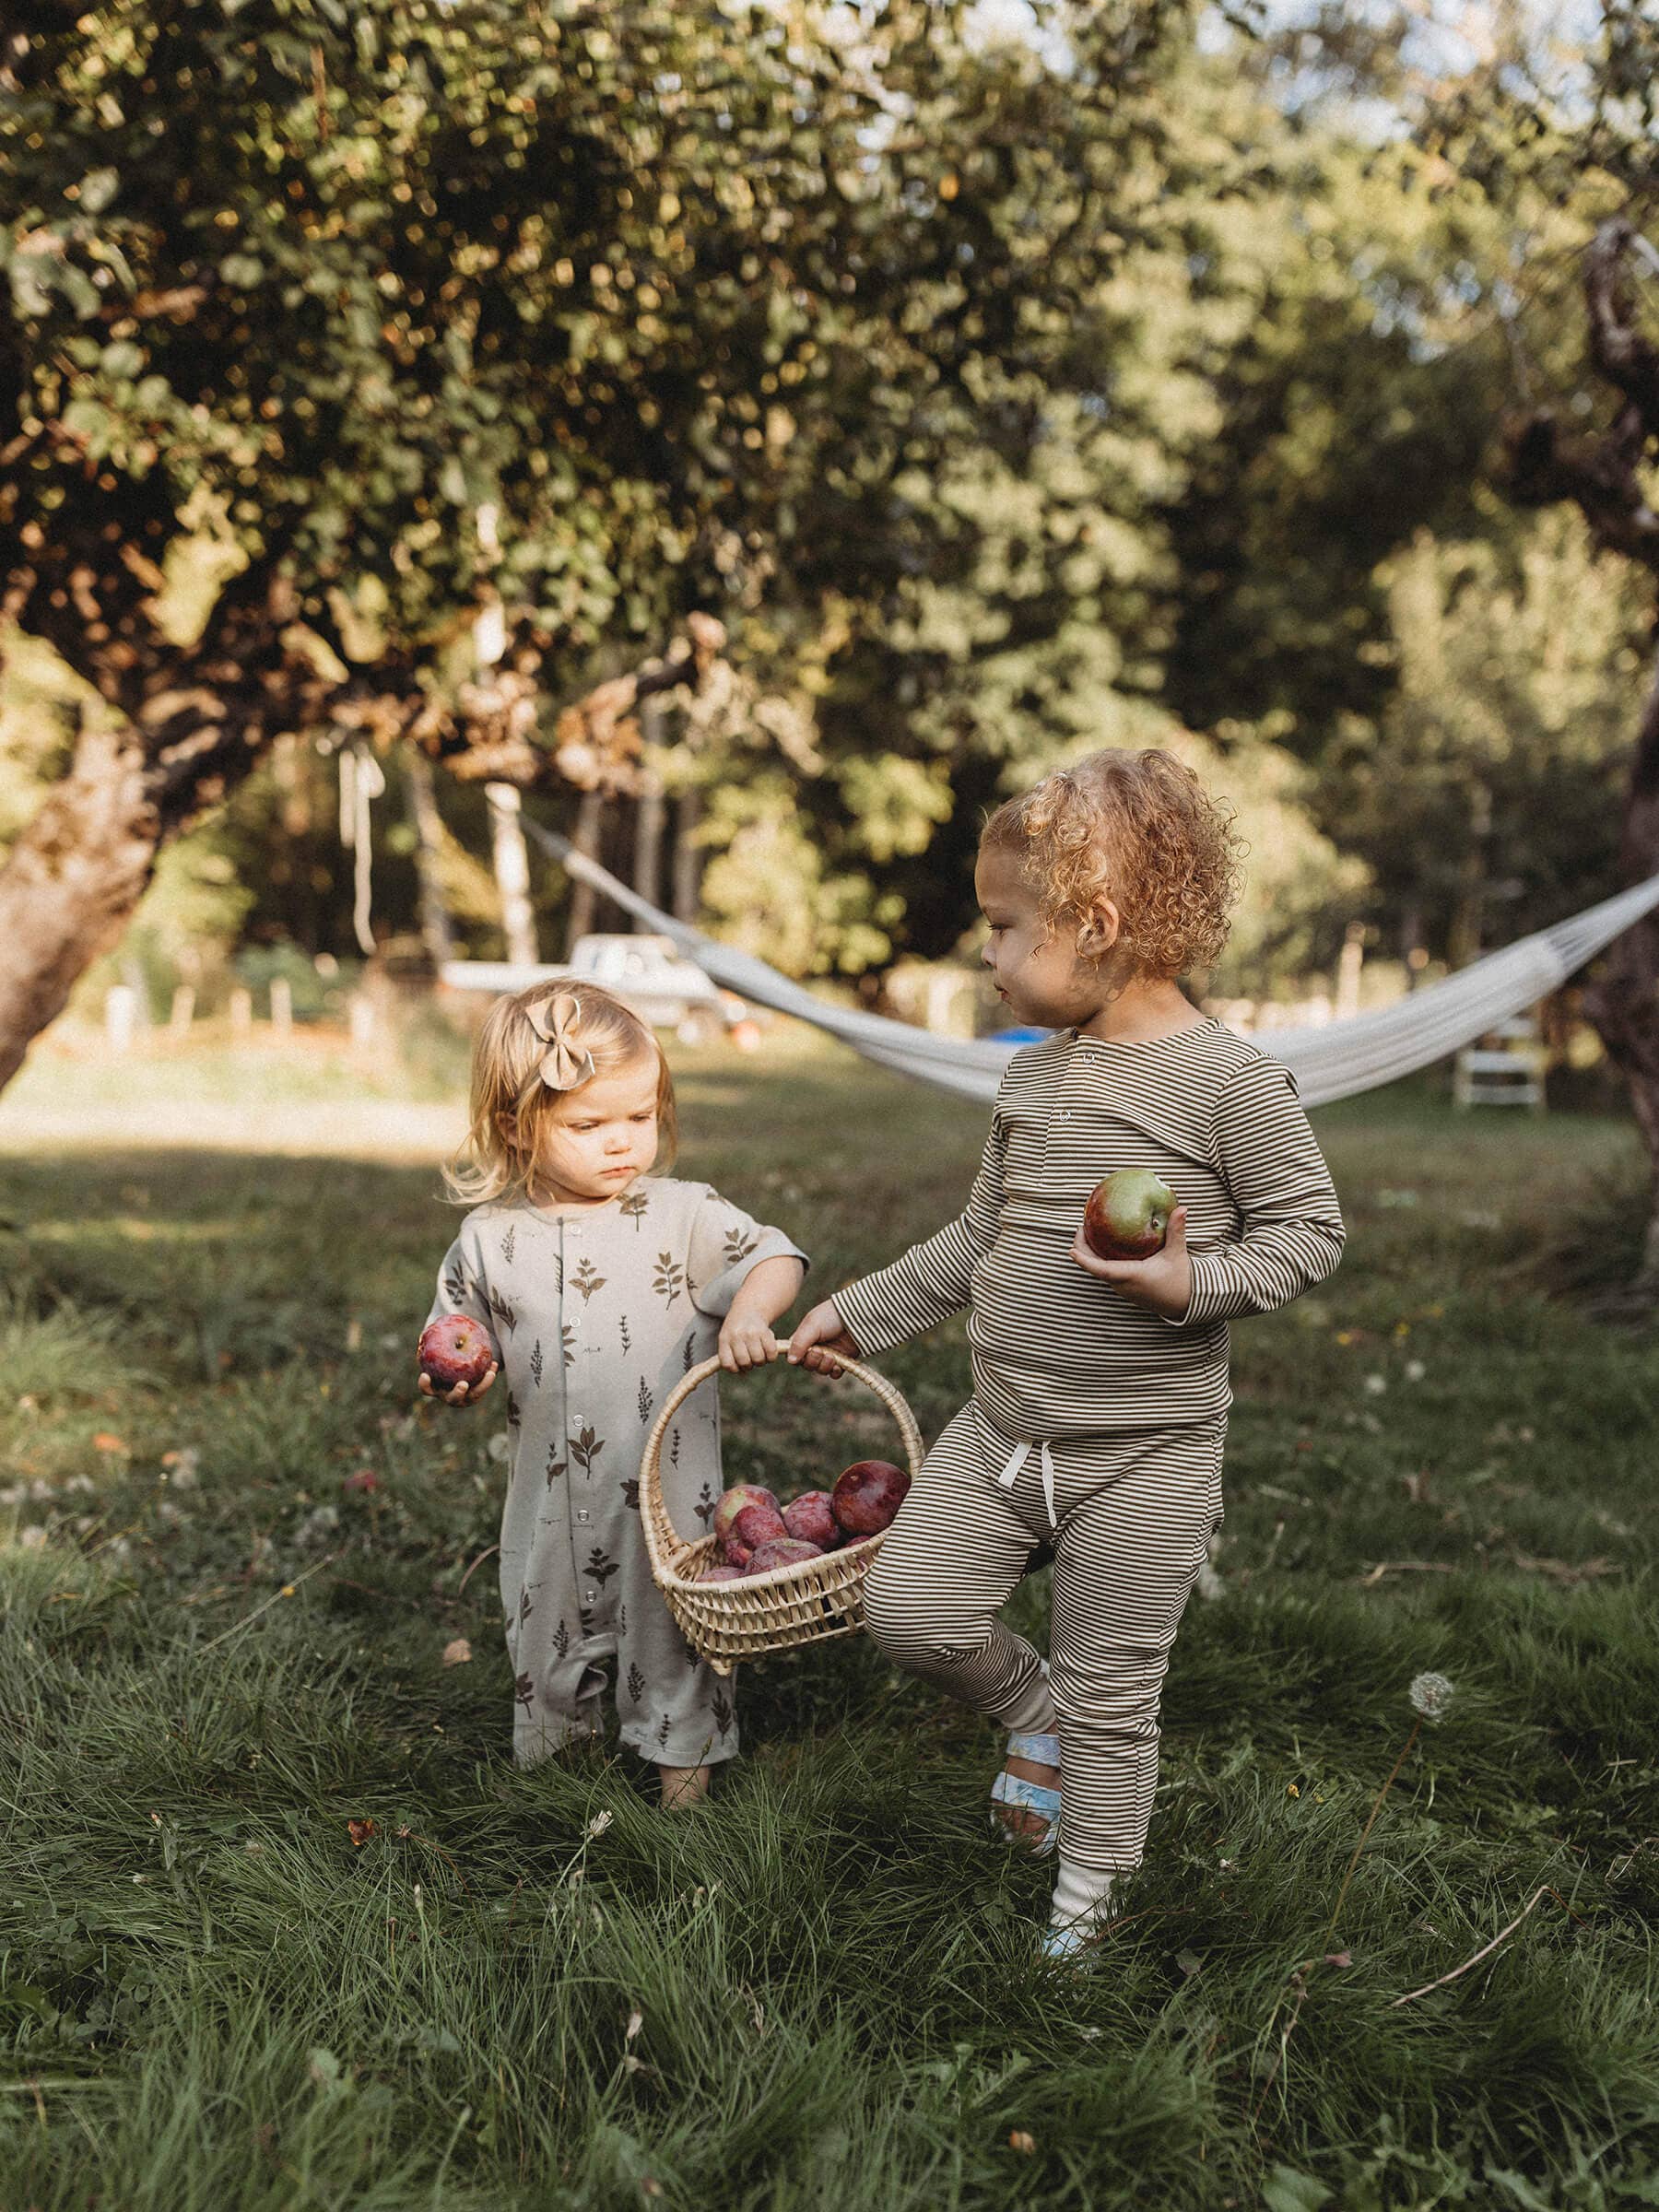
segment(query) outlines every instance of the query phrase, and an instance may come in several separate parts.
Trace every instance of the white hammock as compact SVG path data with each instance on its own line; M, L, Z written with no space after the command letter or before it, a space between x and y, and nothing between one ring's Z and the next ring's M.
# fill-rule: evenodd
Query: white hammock
M1253 1040L1294 1073L1303 1104L1314 1107L1384 1085L1444 1058L1547 994L1659 902L1659 875L1378 1011L1313 1027L1277 1029ZM993 1100L1014 1046L1005 1042L946 1039L906 1024L824 1003L752 956L722 944L659 910L558 834L525 818L525 830L569 871L680 946L715 982L748 999L821 1028L876 1063L967 1097Z

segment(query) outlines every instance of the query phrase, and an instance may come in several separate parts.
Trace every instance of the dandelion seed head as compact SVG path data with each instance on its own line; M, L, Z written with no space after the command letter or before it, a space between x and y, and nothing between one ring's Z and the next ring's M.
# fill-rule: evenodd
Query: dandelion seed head
M597 1814L588 1822L585 1832L589 1841L595 1840L608 1829L612 1823L614 1816L609 1809L604 1809Z
M1454 1693L1452 1682L1441 1674L1429 1672L1418 1675L1411 1681L1408 1693L1411 1704L1421 1717L1432 1723L1441 1719Z

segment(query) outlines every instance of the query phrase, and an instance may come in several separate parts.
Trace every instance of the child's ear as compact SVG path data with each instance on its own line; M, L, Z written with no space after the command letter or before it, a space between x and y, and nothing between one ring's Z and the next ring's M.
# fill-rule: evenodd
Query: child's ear
M1077 947L1079 958L1099 961L1105 957L1117 943L1121 931L1121 912L1110 900L1102 896L1094 900L1086 913L1077 934Z

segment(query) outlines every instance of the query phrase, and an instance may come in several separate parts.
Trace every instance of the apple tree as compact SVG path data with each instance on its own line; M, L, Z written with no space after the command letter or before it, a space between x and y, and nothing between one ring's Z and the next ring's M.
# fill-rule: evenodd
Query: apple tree
M928 552L930 516L893 489L902 469L929 466L981 403L1009 421L1039 405L1041 371L1064 359L1075 299L1124 245L1110 219L1117 182L1156 154L1159 56L1189 29L1184 6L1116 5L1089 12L1060 72L1028 44L980 50L954 0L890 0L865 11L606 7L559 0L98 0L76 18L44 0L18 0L1 36L0 519L7 535L0 621L44 641L91 688L58 783L0 870L0 925L13 952L0 993L0 1082L135 905L161 841L231 789L281 732L335 725L383 744L410 739L465 774L625 784L641 688L705 679L725 635L775 594L809 609L878 595ZM472 667L474 625L495 608L499 647L482 678Z

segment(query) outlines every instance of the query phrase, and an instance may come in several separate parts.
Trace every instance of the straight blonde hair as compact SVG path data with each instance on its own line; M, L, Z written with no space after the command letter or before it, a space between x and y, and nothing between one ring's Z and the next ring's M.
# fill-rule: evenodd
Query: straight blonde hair
M447 1194L456 1204L475 1205L497 1199L527 1196L544 1132L592 1080L652 1058L656 1063L660 1166L672 1166L677 1145L677 1115L673 1083L665 1057L652 1029L611 993L595 984L556 979L494 1001L476 1040L472 1058L467 1136L443 1173ZM550 1047L530 1018L532 1012L545 1019L556 999L574 998L578 1011L566 1037L577 1051L592 1054L593 1075L570 1090L554 1089L543 1081L539 1071ZM504 1120L515 1132L511 1143L502 1129Z

